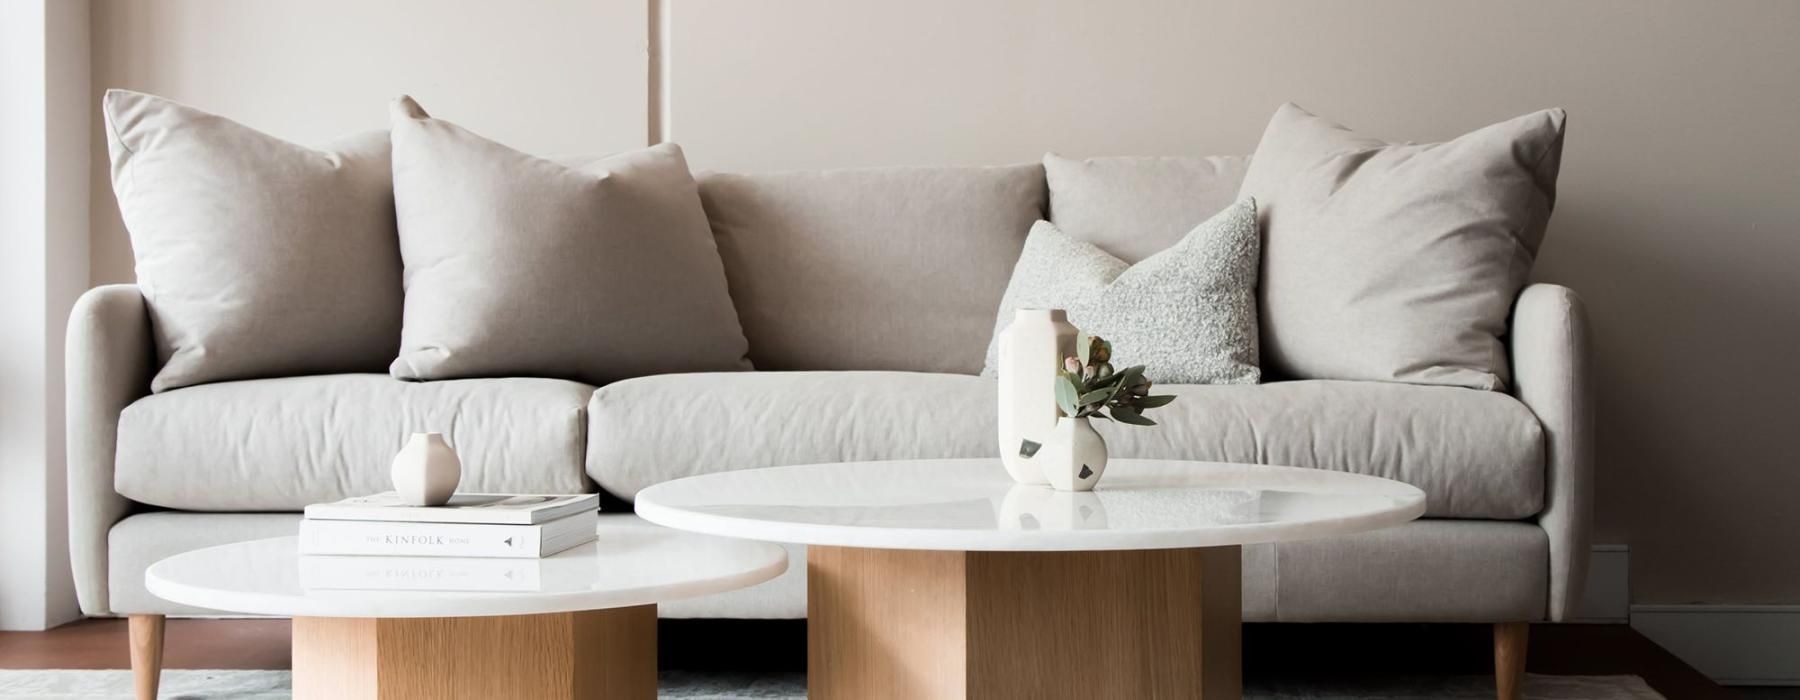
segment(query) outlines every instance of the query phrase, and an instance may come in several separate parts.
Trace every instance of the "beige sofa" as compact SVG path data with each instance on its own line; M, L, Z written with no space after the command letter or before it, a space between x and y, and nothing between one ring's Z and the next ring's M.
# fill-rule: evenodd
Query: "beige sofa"
M157 558L205 545L292 533L304 504L384 490L388 460L410 430L447 430L463 456L467 490L540 492L602 489L624 500L658 481L713 471L832 461L991 455L994 448L994 382L978 375L1000 297L1030 221L1050 214L1043 169L1035 165L997 168L921 168L701 177L702 192L757 372L653 375L596 387L559 379L501 378L410 383L375 374L263 378L149 393L154 353L145 302L134 285L101 286L82 297L70 321L68 349L70 534L81 606L90 615L202 613L147 594L142 571ZM1158 413L1160 428L1112 430L1107 436L1116 456L1256 462L1374 474L1415 484L1428 494L1428 517L1405 526L1359 536L1244 548L1244 619L1252 621L1526 621L1570 619L1583 579L1591 498L1592 406L1586 321L1580 300L1567 288L1539 284L1519 294L1509 327L1510 392L1356 381L1269 381L1257 386L1168 386L1183 398ZM778 581L733 594L663 607L665 616L793 619L805 615L804 567L797 564ZM1243 170L1226 168L1204 197L1229 203Z

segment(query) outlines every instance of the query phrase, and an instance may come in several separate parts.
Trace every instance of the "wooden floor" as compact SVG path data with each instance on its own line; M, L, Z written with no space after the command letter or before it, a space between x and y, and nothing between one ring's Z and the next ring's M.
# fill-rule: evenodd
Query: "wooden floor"
M1252 624L1245 627L1243 650L1246 678L1353 677L1374 674L1483 674L1491 670L1491 636L1487 625L1428 625ZM1530 634L1529 671L1534 673L1564 675L1638 675L1671 700L1747 697L1762 699L1790 697L1782 690L1735 692L1720 687L1635 631L1623 625L1535 625ZM804 669L806 632L803 621L663 620L659 627L659 654L663 668L772 671ZM164 662L168 668L281 669L289 667L289 623L284 620L169 620ZM87 620L44 632L0 632L0 669L120 669L129 667L124 620Z

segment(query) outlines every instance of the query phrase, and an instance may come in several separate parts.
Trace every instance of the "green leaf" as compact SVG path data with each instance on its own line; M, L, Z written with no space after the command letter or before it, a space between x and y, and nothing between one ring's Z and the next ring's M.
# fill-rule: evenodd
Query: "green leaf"
M1077 357L1084 367L1088 364L1091 353L1091 347L1090 336L1084 331L1079 331L1076 339L1077 353Z
M1077 403L1085 405L1101 404L1111 397L1112 393L1111 389L1096 389L1080 395Z
M1057 403L1064 415L1073 417L1079 413L1076 400L1079 395L1077 388L1072 378L1066 374L1061 374L1055 386L1055 394Z
M1117 376L1119 377L1119 384L1128 389L1138 384L1143 382L1143 378L1144 366L1139 365L1129 367L1119 372Z
M1178 397L1173 395L1156 395L1140 397L1133 401L1133 405L1141 409L1154 408L1164 406L1174 401Z
M1124 406L1114 406L1111 411L1112 418L1119 422L1132 425L1145 426L1153 426L1157 424L1153 421L1143 416L1136 409Z

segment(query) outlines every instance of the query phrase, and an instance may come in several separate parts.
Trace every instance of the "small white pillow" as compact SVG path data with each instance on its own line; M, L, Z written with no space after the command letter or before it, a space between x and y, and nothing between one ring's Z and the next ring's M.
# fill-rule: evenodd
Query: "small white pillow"
M1260 249L1254 201L1245 198L1195 227L1178 243L1131 266L1090 243L1074 239L1049 222L1040 221L1032 228L1003 298L983 375L996 373L998 335L1021 308L1066 308L1071 324L1113 342L1114 366L1146 365L1146 376L1156 382L1190 384L1253 384L1259 382L1256 291Z

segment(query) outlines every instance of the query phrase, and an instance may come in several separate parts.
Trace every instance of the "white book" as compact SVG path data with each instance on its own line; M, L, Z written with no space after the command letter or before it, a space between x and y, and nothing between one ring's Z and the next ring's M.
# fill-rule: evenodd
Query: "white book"
M511 592L540 590L542 576L540 559L419 557L328 556L310 555L301 558L299 570L302 587L309 590L432 591L500 591Z
M402 503L397 493L391 491L374 495L348 498L336 502L308 505L304 511L306 519L409 522L470 523L527 525L546 523L578 512L599 510L598 494L543 495L456 493L445 506L413 506Z
M308 555L344 555L531 558L546 557L596 539L598 512L590 510L539 525L508 525L418 522L392 522L308 519L302 521L299 533L299 552Z

